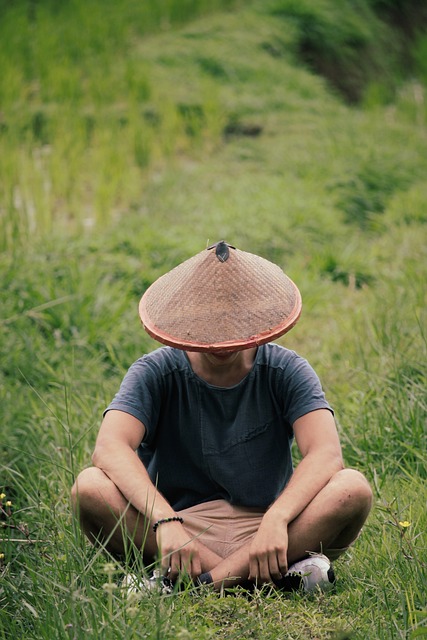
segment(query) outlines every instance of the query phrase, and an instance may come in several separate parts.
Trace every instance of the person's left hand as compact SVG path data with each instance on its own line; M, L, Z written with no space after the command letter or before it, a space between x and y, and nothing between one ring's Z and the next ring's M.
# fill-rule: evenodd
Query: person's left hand
M287 573L288 565L287 560L288 538L287 526L266 514L261 522L261 524L251 544L249 554L249 579L255 581L262 583L278 580Z

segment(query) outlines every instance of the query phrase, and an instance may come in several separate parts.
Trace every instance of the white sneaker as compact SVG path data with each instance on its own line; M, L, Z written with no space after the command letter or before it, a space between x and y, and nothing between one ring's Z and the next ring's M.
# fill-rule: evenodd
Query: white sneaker
M284 581L287 578L299 578L300 585L306 592L312 592L317 590L328 591L333 588L335 581L335 575L329 559L324 554L312 554L307 558L295 563L289 567L287 574L284 577Z
M149 579L144 576L138 576L134 574L127 574L122 581L122 588L125 590L127 597L136 598L134 597L151 592L157 592L164 595L171 594L174 589L170 580L161 575L159 570L154 570L152 575Z

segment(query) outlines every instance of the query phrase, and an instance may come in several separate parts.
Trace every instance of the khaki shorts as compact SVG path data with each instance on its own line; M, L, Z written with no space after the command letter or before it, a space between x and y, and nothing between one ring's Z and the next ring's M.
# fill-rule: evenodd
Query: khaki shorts
M198 538L202 544L222 558L226 558L245 544L250 542L259 528L264 512L255 508L234 506L223 500L213 500L177 512L184 520L184 527L190 535ZM333 561L346 551L348 547L338 549L322 549L322 552Z

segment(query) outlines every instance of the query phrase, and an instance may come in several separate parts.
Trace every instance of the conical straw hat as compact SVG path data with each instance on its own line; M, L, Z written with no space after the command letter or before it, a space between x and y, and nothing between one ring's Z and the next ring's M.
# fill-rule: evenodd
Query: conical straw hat
M145 292L140 302L139 311L144 328L155 339L164 344L189 351L205 351L241 350L268 342L282 335L291 329L299 319L302 304L299 290L289 277L276 265L259 256L238 250L222 241L187 260L156 280Z

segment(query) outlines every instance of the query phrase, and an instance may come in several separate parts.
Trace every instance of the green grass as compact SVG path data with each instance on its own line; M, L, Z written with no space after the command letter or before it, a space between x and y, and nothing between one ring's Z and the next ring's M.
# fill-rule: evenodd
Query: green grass
M278 2L258 3L188 22L189 13L167 26L153 16L149 32L138 31L131 17L145 5L126 1L119 17L113 2L100 20L97 2L81 23L70 5L37 4L37 22L28 24L27 3L0 4L3 15L0 42L8 60L1 75L0 168L0 365L0 491L6 495L0 544L0 639L40 638L261 639L413 639L427 637L426 562L426 297L426 131L425 86L421 77L402 82L389 105L376 101L374 85L363 105L348 107L323 79L310 73L297 56L301 25L290 15L277 15ZM70 515L69 490L76 473L88 464L101 415L131 361L157 346L141 329L136 308L142 292L155 278L210 243L222 238L279 263L300 286L304 304L301 322L280 342L306 356L319 373L336 412L346 463L365 472L374 488L375 506L361 537L349 554L335 565L339 580L335 595L281 596L264 589L250 598L238 591L228 597L188 591L164 599L152 594L135 606L124 601L119 586L121 567L109 575L108 558L85 544ZM326 2L313 5L313 15L327 9L328 29L341 12Z

